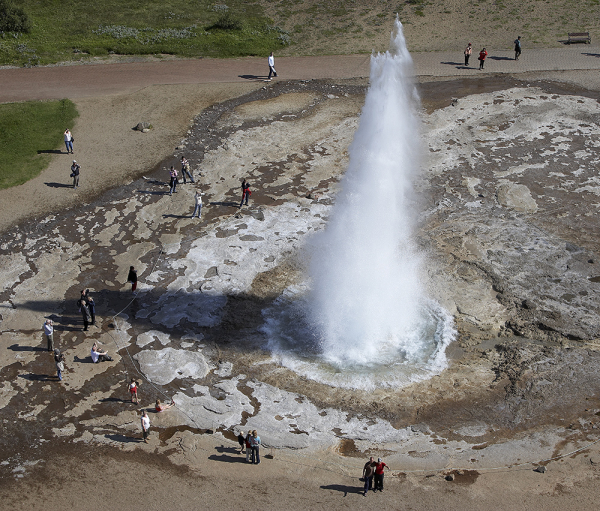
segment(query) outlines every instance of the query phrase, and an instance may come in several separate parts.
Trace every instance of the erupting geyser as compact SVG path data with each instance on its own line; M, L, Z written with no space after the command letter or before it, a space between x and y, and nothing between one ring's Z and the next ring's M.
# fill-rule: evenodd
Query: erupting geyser
M419 100L412 78L412 60L405 44L401 23L397 20L392 34L390 51L372 56L369 88L354 139L349 150L350 162L325 231L311 241L310 291L301 297L287 295L265 313L269 346L284 365L314 379L335 385L366 388L383 385L400 385L426 377L446 366L444 350L454 334L450 317L434 302L425 298L420 283L420 256L412 240L415 204L411 183L419 169L421 148L418 112Z

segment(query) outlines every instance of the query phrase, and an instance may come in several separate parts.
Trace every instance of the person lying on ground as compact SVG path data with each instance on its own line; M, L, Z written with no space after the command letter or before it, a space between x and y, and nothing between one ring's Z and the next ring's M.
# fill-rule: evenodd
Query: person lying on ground
M155 406L156 412L161 412L166 410L174 406L175 404L173 400L172 400L170 404L167 404L161 403L160 399L157 399L156 402Z

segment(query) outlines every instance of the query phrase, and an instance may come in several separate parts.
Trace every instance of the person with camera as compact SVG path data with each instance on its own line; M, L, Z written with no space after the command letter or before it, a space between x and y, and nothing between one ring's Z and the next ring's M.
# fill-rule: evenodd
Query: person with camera
M73 179L73 188L77 188L79 185L80 165L74 160L73 160L71 168L71 172L70 177L74 178Z

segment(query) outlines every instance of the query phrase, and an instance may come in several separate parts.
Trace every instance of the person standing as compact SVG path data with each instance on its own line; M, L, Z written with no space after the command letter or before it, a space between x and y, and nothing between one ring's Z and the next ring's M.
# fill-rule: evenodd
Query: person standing
M274 67L274 57L273 52L271 52L269 58L268 56L268 61L269 71L268 80L271 80L271 76L273 76L277 77L277 75L276 71Z
M195 198L195 208L191 218L193 218L197 215L198 219L200 219L202 207L202 195L200 191L196 191Z
M245 205L248 206L248 202L251 194L250 188L250 184L244 179L241 186L242 188L242 197L239 208L241 208L245 201Z
M251 444L251 439L252 435L250 430L248 432L245 438L246 456L246 462L249 463L250 461L250 457L252 449Z
M50 352L54 350L53 329L54 331L52 320L48 319L46 319L44 324L43 326L43 330L46 337L47 343L47 348Z
M147 410L142 413L141 421L141 425L143 433L143 441L148 444L148 440L150 424L149 418L147 414Z
M480 51L478 59L480 62L479 70L483 70L484 68L484 66L485 60L488 54L485 47Z
M89 308L85 299L81 299L79 302L80 310L81 312L84 325L84 331L87 331L91 319L90 314Z
M389 469L389 466L383 462L381 458L378 458L376 465L375 463L374 482L374 491L378 490L381 492L383 491L384 469L387 468Z
M521 40L520 42L521 36L518 36L516 40L514 41L515 61L518 60L521 54Z
M467 46L464 51L465 64L468 68L469 64L469 59L472 54L472 44L469 42Z
M189 178L192 184L193 183L195 182L192 174L190 165L186 158L182 156L181 161L181 171L183 179L184 184L186 184L186 173Z
M80 165L74 160L73 160L71 168L71 172L70 177L74 178L73 179L73 188L77 188L79 185Z
M178 175L176 169L172 165L169 172L170 174L170 195L177 192L176 191L176 187L178 183Z
M131 402L137 404L139 403L138 396L138 385L135 379L133 377L128 387L131 397Z
M260 464L260 453L259 455L261 441L258 435L256 430L252 430L252 435L250 439L251 449L252 452L251 455L252 464Z
M132 292L135 292L137 287L137 270L135 270L134 266L130 266L130 268L129 273L127 279L132 285Z
M62 372L63 372L65 368L64 364L65 360L65 358L64 354L60 354L56 355L55 356L55 360L57 371L57 376L60 382L61 380L62 382Z
M67 150L67 154L71 153L72 155L73 153L73 142L74 140L71 133L69 129L67 128L64 133L64 142Z
M90 315L92 325L95 325L95 303L92 297L88 295L87 299L87 303Z
M240 454L242 454L244 453L245 441L244 432L242 431L240 431L237 437L239 445L240 445Z
M366 496L369 489L373 489L373 479L375 467L374 457L370 457L370 460L365 464L363 469L364 487L364 496Z

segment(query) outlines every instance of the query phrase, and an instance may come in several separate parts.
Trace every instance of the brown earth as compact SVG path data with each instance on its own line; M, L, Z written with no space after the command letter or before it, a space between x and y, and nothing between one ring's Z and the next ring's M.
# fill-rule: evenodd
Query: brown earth
M579 509L592 506L599 496L597 485L600 450L598 444L571 457L550 464L547 474L534 473L530 466L477 473L461 471L452 482L444 480L442 472L405 473L397 466L386 478L386 492L365 499L359 494L362 459L341 456L333 452L323 452L306 457L301 453L285 452L267 456L258 468L238 463L242 458L233 451L234 444L212 435L201 435L191 449L183 431L165 440L154 437L150 445L121 449L74 444L58 440L44 450L45 466L28 468L25 478L5 478L0 485L0 500L7 509L120 509L138 506L150 509L168 508L177 509L201 508L228 509L332 508L341 509L369 504L392 509L437 509L442 506L451 509ZM195 115L211 104L246 93L261 86L258 82L224 85L189 84L148 86L138 91L76 99L80 116L74 128L79 138L75 156L82 164L82 186L76 201L83 204L102 191L130 181L168 155L185 133ZM47 214L74 205L72 189L42 183L65 183L68 163L64 154L55 157L50 167L34 180L2 195L2 226L6 227L18 219ZM130 130L140 119L140 111L156 128L146 135ZM433 411L425 409L423 420L433 420ZM124 445L132 444L137 439L123 439Z

